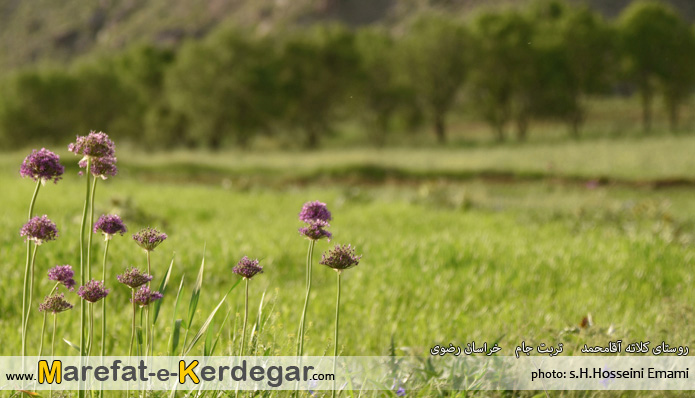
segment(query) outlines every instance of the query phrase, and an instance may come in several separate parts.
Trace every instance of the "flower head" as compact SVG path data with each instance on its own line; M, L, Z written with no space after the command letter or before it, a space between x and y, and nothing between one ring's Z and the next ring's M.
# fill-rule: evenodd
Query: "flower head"
M39 312L51 312L55 314L68 310L72 309L73 305L66 301L63 293L55 295L46 296L43 302L39 304Z
M37 150L32 150L32 153L25 158L20 168L20 175L23 177L27 177L31 178L35 181L41 181L44 185L46 181L58 182L64 172L64 167L60 163L60 157L56 154L44 148Z
M113 176L117 175L118 171L116 165L117 158L113 156L106 156L100 157L91 158L90 167L90 172L93 176L103 178L101 179L106 180L109 176ZM87 168L87 158L83 158L78 164L80 168ZM84 174L80 170L80 175Z
M250 280L255 275L263 272L263 267L259 265L259 259L250 259L246 256L244 256L233 269L234 273Z
M115 146L106 133L91 131L87 136L77 136L76 142L69 145L68 149L76 155L82 155L86 157L92 158L113 157L115 154Z
M353 247L349 245L337 245L332 249L322 255L322 258L319 263L328 266L338 272L358 265L362 255L357 256Z
M153 276L147 274L142 272L136 268L133 267L128 269L121 275L117 275L118 281L132 288L136 288L145 284L149 282L153 279Z
M167 234L159 232L157 229L150 228L148 227L143 229L137 233L133 235L133 238L137 243L142 248L147 251L152 251L167 238Z
M94 225L93 232L96 233L101 232L105 235L105 239L108 240L112 238L115 234L120 233L122 236L127 230L127 229L121 218L117 215L103 214L105 215L100 216Z
M38 216L32 218L20 229L20 236L25 236L25 241L29 240L33 240L37 245L41 245L42 243L56 239L58 235L58 230L56 224L51 221L46 215L40 217Z
M70 265L58 265L48 270L48 276L49 280L55 281L61 283L67 288L72 291L76 283L74 279L74 271Z
M94 303L107 296L110 290L104 287L103 281L98 281L93 279L85 285L80 287L77 294L85 300Z
M130 301L137 303L139 306L144 307L157 300L158 300L164 297L160 292L156 291L152 291L148 286L142 286L135 294L133 299Z
M331 212L327 209L326 204L319 201L314 201L312 202L308 202L304 204L300 213L299 214L299 220L309 223L313 221L319 220L327 222L332 220Z
M325 237L330 241L332 236L330 232L324 229L331 226L325 221L319 220L315 220L310 222L308 226L303 227L298 230L300 234L306 237L311 240L318 240Z

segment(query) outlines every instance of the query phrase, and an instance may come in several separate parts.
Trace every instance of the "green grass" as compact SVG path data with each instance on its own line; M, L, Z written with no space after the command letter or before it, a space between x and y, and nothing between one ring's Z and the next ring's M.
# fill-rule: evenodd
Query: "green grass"
M508 355L519 342L565 344L565 354L576 354L585 343L605 344L609 339L662 341L694 345L692 272L695 210L690 187L655 190L628 186L587 187L582 184L566 184L549 179L504 183L474 177L477 172L494 168L519 174L545 171L548 162L555 162L554 176L609 177L626 180L693 178L694 137L661 137L656 139L591 141L574 144L512 146L489 149L356 151L285 154L163 154L145 158L120 152L124 173L97 186L96 213L119 212L133 232L145 225L160 227L170 238L152 253L156 287L174 255L176 261L158 323L155 353L163 354L170 329L176 287L183 273L187 279L178 317L182 319L206 245L206 271L194 328L190 337L237 278L230 270L243 255L260 258L266 272L251 280L251 325L262 293L266 293L265 313L270 317L258 343L270 355L292 355L304 290L304 259L307 243L297 234L297 215L304 201L319 199L327 202L335 217L331 227L336 243L353 243L364 257L359 266L344 273L341 315L341 355L388 355L392 337L400 354L426 354L432 345L499 340ZM0 184L3 188L0 217L0 265L4 271L0 284L0 328L3 338L0 355L17 354L25 248L19 234L34 184L17 176L21 154L9 154L0 159ZM51 288L44 276L48 268L58 264L79 265L78 238L84 186L72 165L62 182L41 189L35 213L49 215L59 226L61 237L40 247L36 264L38 279L34 303ZM110 280L109 354L125 354L129 347L130 321L129 291L115 281L115 275L131 265L145 268L145 255L128 236L113 239L109 252ZM332 353L335 274L324 266L315 265L305 354L322 355ZM401 183L361 184L362 179L330 181L330 169L354 169L365 162L411 173ZM238 335L243 307L242 289L236 289L223 309L233 311L216 354L233 354L239 347L228 339ZM58 338L78 341L79 310L60 314ZM29 347L38 347L40 316L34 310ZM321 183L283 183L276 175L295 182L297 176L321 174ZM95 239L93 273L100 275L102 239ZM473 173L471 180L437 179L437 173ZM590 312L595 326L581 330L576 326ZM75 354L65 343L57 344L58 354ZM330 246L323 240L316 246L316 257ZM225 315L219 313L213 326L216 331ZM63 163L74 163L75 157L63 156ZM244 185L238 183L243 176L251 181ZM264 184L269 175L276 183ZM202 343L193 352L202 353Z

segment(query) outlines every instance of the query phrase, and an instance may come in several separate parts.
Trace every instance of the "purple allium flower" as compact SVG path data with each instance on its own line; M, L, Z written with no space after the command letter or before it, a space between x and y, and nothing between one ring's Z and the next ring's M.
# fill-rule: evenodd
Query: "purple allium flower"
M319 220L327 222L332 220L331 212L327 209L326 204L321 202L317 200L313 202L308 202L304 204L300 213L299 214L299 220L304 222L309 223L316 220Z
M258 274L263 272L263 267L259 265L259 260L255 259L250 259L246 256L244 256L233 269L234 273L243 277L249 279Z
M58 265L48 270L48 276L49 280L55 281L61 283L67 288L72 291L76 283L74 279L74 271L70 265Z
M358 265L362 256L357 256L355 253L355 249L349 244L347 245L337 245L332 249L322 255L322 258L319 263L328 266L338 272Z
M136 288L145 284L149 282L153 279L153 276L147 274L142 272L136 268L133 267L128 269L121 275L117 275L118 281L132 288Z
M332 236L332 234L324 229L331 226L326 221L318 220L314 220L307 226L303 227L298 230L300 234L306 237L311 240L318 240L325 237L330 241Z
M58 230L56 224L51 221L46 215L40 217L38 216L32 218L20 229L20 236L25 236L25 241L29 240L33 240L37 245L41 245L42 243L56 239L58 235Z
M133 238L137 243L142 248L147 251L152 251L168 237L165 233L162 233L155 229L148 227L141 230L137 233L133 235Z
M103 156L105 157L92 158L90 166L90 173L94 176L99 177L105 180L110 176L114 176L118 174L118 170L115 164L117 159L112 156ZM87 168L87 160L88 159L84 158L78 162L80 168ZM80 171L80 176L84 173Z
M404 397L406 395L406 391L403 387L399 387L396 392L395 392L398 397Z
M122 236L127 230L127 229L121 218L117 215L104 214L100 216L96 223L94 225L93 232L95 233L102 232L107 240L111 239L115 234L120 233Z
M103 281L98 281L93 279L85 285L80 287L77 294L85 300L94 303L107 296L110 290L104 287Z
M155 301L164 297L160 292L156 291L152 291L148 286L141 286L139 290L135 292L134 299L130 299L132 303L133 301L142 307L146 306Z
M20 175L25 178L27 177L32 178L35 182L40 180L43 185L47 181L53 180L54 184L58 182L64 172L64 168L60 163L60 157L56 154L44 148L37 150L32 150L32 153L25 158L20 168Z
M39 312L45 312L47 311L56 314L73 308L73 305L66 301L63 293L51 296L46 296L43 302L39 304Z
M77 136L75 143L69 145L68 149L76 155L81 155L92 158L113 157L115 154L115 146L106 133L91 131L87 136Z

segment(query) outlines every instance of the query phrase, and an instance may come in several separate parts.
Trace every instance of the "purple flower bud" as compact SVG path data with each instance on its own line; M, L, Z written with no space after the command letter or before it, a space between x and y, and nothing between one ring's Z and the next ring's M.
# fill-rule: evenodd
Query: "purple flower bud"
M314 220L307 226L299 228L299 233L304 236L311 240L318 240L325 237L330 241L332 236L332 234L324 229L331 226L327 222L320 220Z
M93 176L103 178L101 179L106 180L110 176L114 176L118 174L118 170L115 164L117 159L112 156L103 156L105 157L91 158L90 172ZM78 162L80 168L87 168L87 160L88 159L84 158ZM84 174L80 170L80 175Z
M332 220L331 212L327 210L326 204L319 201L315 201L313 202L308 202L304 204L300 213L299 214L299 220L308 223L318 220L327 222Z
M20 175L25 178L27 177L31 178L35 181L41 181L43 185L47 181L52 180L55 184L60 180L62 175L64 172L64 168L60 163L60 157L56 154L44 148L37 150L32 150L32 153L25 158L20 168Z
M258 274L263 272L263 267L259 265L259 260L255 259L250 259L246 256L244 256L233 269L234 273L243 277L249 279Z
M132 288L136 288L145 284L149 282L153 279L153 276L147 274L142 272L136 268L133 267L128 269L121 275L117 275L118 281Z
M106 133L91 131L87 136L77 136L75 143L69 145L68 149L76 155L81 155L92 158L111 157L115 156L115 146Z
M148 286L142 286L135 294L133 299L131 301L137 303L140 307L144 307L155 301L163 298L163 296L160 292L156 291L151 291Z
M168 237L165 233L162 233L155 229L147 227L143 229L137 233L133 235L133 238L140 247L147 251L152 251Z
M46 296L43 302L39 304L39 312L51 312L55 314L68 310L72 309L73 305L66 301L63 293L51 296Z
M58 235L58 230L56 224L54 223L45 215L41 217L37 216L32 218L20 229L20 236L25 236L25 241L29 240L33 240L37 245L41 245L42 243L56 239Z
M325 253L323 253L322 258L319 263L334 269L335 271L340 272L344 270L358 265L362 256L355 255L355 249L350 245L337 245L332 249Z
M55 281L61 283L67 288L72 291L76 283L74 279L74 271L70 265L58 265L48 270L48 276L49 280Z
M80 287L77 294L85 300L94 303L100 300L108 295L109 290L104 287L103 281L98 281L93 279L85 285Z
M122 236L127 230L127 229L121 218L117 215L112 215L107 214L100 216L94 225L93 232L95 233L102 232L107 240L111 239L115 234L120 233Z

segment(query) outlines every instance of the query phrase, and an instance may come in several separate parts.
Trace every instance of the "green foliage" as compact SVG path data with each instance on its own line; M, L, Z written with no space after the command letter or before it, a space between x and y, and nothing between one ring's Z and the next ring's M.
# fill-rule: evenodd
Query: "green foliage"
M407 34L402 40L402 51L404 66L409 78L409 82L434 126L434 130L438 141L442 143L446 141L446 128L445 121L447 113L452 109L463 86L467 73L467 59L469 48L468 34L464 26L460 21L438 14L425 14L410 22Z
M695 40L692 30L672 8L660 2L650 1L636 1L621 14L619 22L620 44L625 60L624 66L626 75L639 90L643 104L643 124L646 132L651 128L651 110L653 98L660 85L663 89L667 104L671 109L671 121L674 128L677 121L677 108L692 89L695 79L695 69L693 63L695 59Z
M355 44L354 34L341 25L320 25L292 33L281 41L279 52L280 62L279 80L280 90L278 94L282 100L282 126L290 130L301 130L304 135L304 145L308 148L315 148L320 144L321 136L332 131L336 122L344 116L341 112L352 102L353 85L356 81L359 59Z

